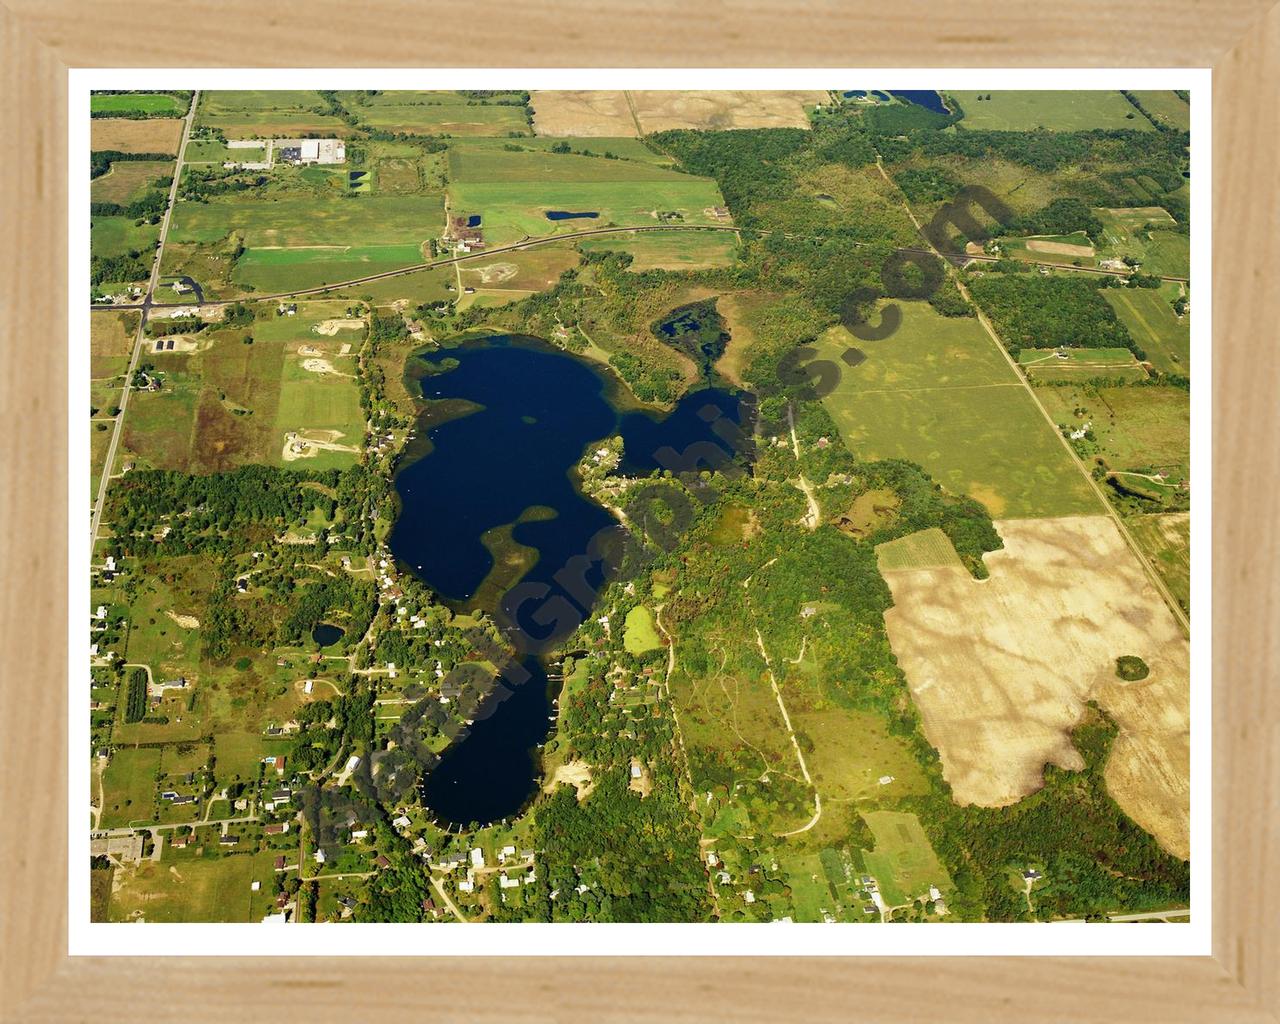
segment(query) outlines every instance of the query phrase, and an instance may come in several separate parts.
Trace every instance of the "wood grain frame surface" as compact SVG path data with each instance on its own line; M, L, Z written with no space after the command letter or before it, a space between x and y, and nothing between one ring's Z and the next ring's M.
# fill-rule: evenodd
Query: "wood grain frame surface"
M0 76L6 158L0 180L6 253L0 264L0 632L4 687L0 705L0 1013L5 1021L331 1020L582 1021L822 1020L977 1021L1280 1021L1280 725L1276 481L1280 474L1280 365L1274 354L1280 322L1280 168L1280 9L1269 0L1038 3L979 0L964 4L838 2L649 2L624 6L590 2L419 4L398 0L153 1L8 0L0 5ZM1214 581L1214 953L1202 958L534 959L432 959L69 958L67 954L67 631L66 72L69 67L191 66L622 67L1212 67L1214 71Z

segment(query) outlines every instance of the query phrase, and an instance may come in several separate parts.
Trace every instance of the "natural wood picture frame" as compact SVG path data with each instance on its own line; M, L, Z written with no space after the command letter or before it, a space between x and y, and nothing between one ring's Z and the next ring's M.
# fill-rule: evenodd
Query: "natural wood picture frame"
M1265 356L1280 319L1280 295L1264 274L1280 257L1280 132L1280 9L1267 0L1234 0L1209 6L1169 0L1138 9L1085 0L1068 8L987 0L961 6L841 4L700 7L663 0L630 10L565 0L537 9L484 4L446 10L395 0L261 4L230 0L213 7L12 0L0 7L0 59L9 160L3 180L3 222L12 252L0 265L1 389L8 428L0 437L0 565L5 569L0 611L7 691L0 714L0 923L3 1020L24 1021L217 1018L337 1020L372 1012L386 1019L504 1020L976 1020L1271 1021L1280 1019L1280 868L1280 702L1277 698L1275 480L1280 469L1280 365ZM1214 400L1213 956L1200 958L869 959L528 959L506 956L446 960L181 958L152 961L67 956L66 516L67 508L66 384L67 68L80 66L268 66L291 60L320 66L709 66L1206 67L1214 68Z

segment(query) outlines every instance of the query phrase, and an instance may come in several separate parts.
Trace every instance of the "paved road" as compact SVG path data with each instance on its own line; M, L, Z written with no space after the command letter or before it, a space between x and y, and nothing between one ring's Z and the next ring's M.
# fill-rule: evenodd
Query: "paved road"
M1056 422L1043 405L1029 381L1000 339L994 327L979 305L973 301L965 284L953 270L952 275L960 295L974 308L978 320L1027 393L1035 407L1041 414L1114 524L1120 535L1145 571L1149 581L1164 601L1187 636L1190 637L1189 619L1152 563L1134 539L1125 523L1091 473L1089 468L1059 428ZM904 195L902 203L909 217L922 237L928 237ZM890 188L897 188L878 159L877 168ZM933 250L939 256L947 255Z
M132 386L132 379L147 341L145 329L150 309L154 304L154 293L159 279L164 247L180 180L183 160L190 135L200 94L198 90L193 93L178 153L167 205L161 221L158 243L146 291L140 307L141 313L119 406L100 481L91 521L91 558L98 536L107 492L111 478ZM92 308L121 308L112 306Z
M248 295L235 299L205 301L206 306L228 305L237 302L266 302L326 293L405 275L550 244L606 235L645 232L681 231L769 235L777 232L749 229L726 225L663 224L589 229L575 232L529 238L508 245L491 247L477 252L439 259L349 280L285 292L260 295ZM924 247L900 247L897 251L905 254L936 255L952 261L997 262L1001 257L953 252L940 252ZM1066 271L1106 276L1127 277L1129 272L1059 264L1048 262L1020 260L1030 265ZM154 308L180 308L189 304L152 302L147 305ZM91 305L94 310L129 308L110 304ZM1161 280L1187 284L1187 278L1162 276ZM868 243L849 242L853 246L865 248L875 247ZM782 233L789 238L806 237Z

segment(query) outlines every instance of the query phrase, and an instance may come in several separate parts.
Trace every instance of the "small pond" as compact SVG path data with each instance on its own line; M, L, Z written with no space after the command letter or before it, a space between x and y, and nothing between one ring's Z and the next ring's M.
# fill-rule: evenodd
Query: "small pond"
M547 219L553 221L559 221L575 219L594 219L598 217L598 212L594 211L575 212L559 210L551 210L544 213Z
M343 638L345 632L338 627L328 623L320 622L315 625L311 634L313 641L323 648L331 646Z

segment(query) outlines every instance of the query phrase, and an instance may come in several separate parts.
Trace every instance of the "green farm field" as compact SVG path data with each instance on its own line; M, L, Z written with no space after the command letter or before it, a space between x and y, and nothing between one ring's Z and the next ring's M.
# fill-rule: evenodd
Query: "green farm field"
M965 115L957 126L958 130L1024 131L1039 128L1060 131L1079 131L1093 129L1153 130L1150 123L1119 91L1105 90L1074 91L1060 90L1009 90L996 92L948 91L961 105ZM990 99L977 100L978 95L990 95Z
M1135 540L1151 560L1157 571L1185 612L1190 615L1190 516L1186 513L1136 515L1126 520L1126 525Z
M597 158L609 153L623 161L637 161L659 167L671 167L675 161L666 154L652 150L639 139L624 137L563 137L532 136L519 138L476 138L456 141L450 144L450 152L463 150L469 153L496 151L510 153L514 151L550 152L554 146L568 145L571 151L594 154Z
M319 286L333 282L344 281L424 263L426 259L419 244L392 245L271 248L250 248L236 262L232 280L241 290L274 293Z
M201 94L196 120L197 126L220 129L228 139L322 134L334 137L345 137L352 132L337 116L315 112L325 106L323 99L314 90L259 90L255 91L209 91Z
M1035 349L1020 349L1018 363L1030 379L1046 381L1082 381L1104 377L1108 379L1146 380L1147 372L1127 348L1091 348ZM1107 289L1103 295L1109 295L1122 289Z
M1098 254L1100 258L1131 257L1138 260L1144 273L1166 276L1188 277L1190 272L1189 236L1174 230L1176 223L1166 210L1160 207L1137 207L1133 208L1097 208L1093 212L1103 224L1102 246Z
M121 216L94 216L91 222L90 246L92 254L101 257L119 255L135 250L145 253L154 248L159 236L159 226L147 224L136 225L133 218Z
M465 184L506 182L527 183L540 182L552 184L583 182L669 181L686 177L653 161L627 160L612 160L599 156L553 153L548 148L512 150L488 145L471 145L467 143L454 143L449 150L449 176L451 181Z
M659 224L655 211L680 212L685 223L719 223L703 211L723 203L717 185L711 180L673 173L664 181L513 182L453 183L449 187L451 209L482 214L486 240L491 244L509 243L524 237L576 232L609 225L628 226ZM597 217L551 221L546 217L546 211L597 212Z
M271 460L274 464L282 464L280 449L287 431L331 431L340 436L334 438L338 443L358 449L363 439L364 419L354 378L355 356L339 357L334 354L342 337L352 338L351 332L342 332L333 339L322 339L328 343L318 347L314 339L306 344L325 352L324 358L336 367L337 373L314 373L304 368L305 357L295 354L291 345L285 359L275 422L275 434L278 444ZM359 459L359 452L320 450L299 464L309 469L346 468Z
M1132 90L1133 94L1150 114L1163 123L1179 131L1186 131L1190 129L1190 104L1171 90Z
M580 247L586 252L612 251L629 253L633 258L630 270L637 272L652 269L683 271L732 266L738 257L738 238L732 232L683 232L673 231L622 235L613 235L580 240Z
M935 527L919 531L877 546L876 551L878 566L881 572L897 570L916 569L955 568L964 571L964 567L951 541L941 529Z
M145 861L119 879L119 888L112 896L110 910L112 921L130 921L140 917L149 922L258 922L272 910L273 853L269 851L255 854L201 855L167 848L158 863ZM216 847L216 832L206 829L202 830L207 847ZM250 885L255 881L260 883L259 891L253 892Z
M1112 470L1162 470L1173 476L1186 476L1190 455L1190 397L1188 391L1174 386L1110 387L1072 386L1041 388L1036 391L1049 413L1060 424L1073 427L1089 422L1097 439L1098 452Z
M94 179L91 184L91 201L95 203L113 203L125 205L145 194L157 180L172 175L175 165L168 161L115 161L106 174Z
M529 135L529 130L523 105L500 104L492 101L469 100L460 94L448 92L388 90L373 95L349 91L338 93L339 101L367 128L407 135L494 136Z
M125 747L115 751L103 776L103 809L99 825L105 829L125 826L135 821L152 821L153 816L156 780L160 762L160 750L156 748L135 748Z
M90 339L91 377L95 380L106 380L125 373L131 352L139 315L134 313L111 311L96 311L90 313Z
M1153 366L1160 372L1191 376L1190 329L1190 313L1178 318L1173 309L1172 302L1179 294L1179 284L1167 282L1157 289L1104 289L1102 293L1137 343L1142 347Z
M253 148L238 148L233 150L215 139L200 139L189 141L184 154L184 164L205 163L222 163L227 161L248 162L260 162L265 160L265 145Z
M875 838L875 849L864 854L867 871L877 880L886 903L891 907L928 894L929 886L935 886L945 894L951 889L951 879L937 857L915 814L890 811L872 811L863 815Z
M245 247L372 246L419 244L443 229L444 220L442 196L373 196L356 199L287 197L268 202L253 198L217 199L208 203L180 202L175 206L169 238L176 242L212 243L221 240L233 230L243 233Z
M920 464L949 491L977 498L999 519L1098 513L1102 508L1095 494L997 347L974 318L943 318L924 303L902 303L903 325L890 337L878 342L857 342L842 326L828 330L818 342L818 356L842 367L839 382L824 402L850 450L862 458L901 458ZM859 366L847 367L839 362L842 351L859 346L868 356Z
M187 112L187 105L174 96L163 93L139 93L105 94L99 93L91 96L90 113L117 113L124 115L135 112L145 114L164 114L182 118Z

